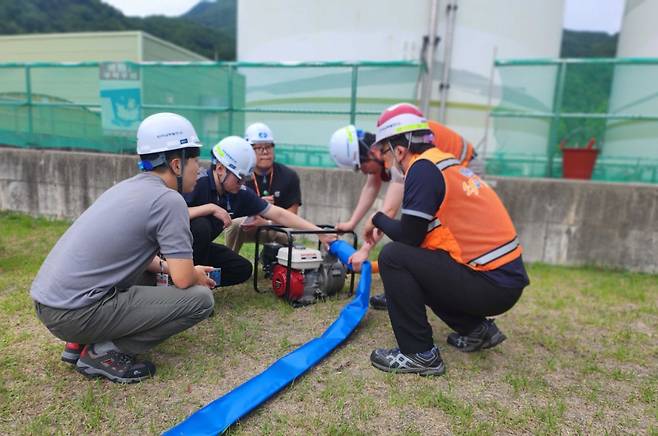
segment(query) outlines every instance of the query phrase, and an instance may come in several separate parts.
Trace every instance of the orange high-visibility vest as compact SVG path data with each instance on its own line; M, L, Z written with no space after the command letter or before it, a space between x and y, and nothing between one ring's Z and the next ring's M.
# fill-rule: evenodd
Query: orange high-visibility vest
M451 154L459 160L461 164L467 166L474 157L474 147L460 135L446 126L435 121L427 121L434 136L434 145L441 150Z
M495 269L519 257L522 251L516 231L509 215L502 202L492 188L450 154L443 152L437 148L432 148L414 157L409 168L420 159L429 160L441 171L445 181L445 192L443 202L428 225L428 232L420 247L434 250L439 249L446 251L456 261L466 265L475 270L486 271Z

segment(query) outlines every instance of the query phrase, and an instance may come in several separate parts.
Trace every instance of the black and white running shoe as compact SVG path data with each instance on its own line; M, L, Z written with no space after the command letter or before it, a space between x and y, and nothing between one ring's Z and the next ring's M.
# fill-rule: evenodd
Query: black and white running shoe
M506 336L498 329L493 320L487 319L475 329L467 335L461 335L455 332L448 335L447 340L448 344L455 347L461 351L466 352L472 352L484 349L495 347L506 339Z
M445 371L445 365L436 346L426 352L407 355L401 353L399 349L375 349L371 354L370 359L373 366L385 372L404 373L416 373L422 376L435 376L442 375Z

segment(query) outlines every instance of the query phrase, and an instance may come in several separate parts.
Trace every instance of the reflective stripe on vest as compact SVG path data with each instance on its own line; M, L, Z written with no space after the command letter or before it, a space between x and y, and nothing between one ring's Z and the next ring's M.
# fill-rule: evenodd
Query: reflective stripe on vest
M491 262L515 250L520 244L518 236L511 241L483 255L471 260L467 263L472 266L481 266Z
M427 233L431 232L431 231L440 226L441 226L441 223L439 219L438 218L434 218L433 220L429 222L427 230Z
M461 137L462 145L462 150L459 159L461 163L462 161L462 164L467 156L467 154L468 148L466 140L465 141L464 137Z
M460 165L460 161L454 158L449 158L436 163L435 165L438 169L442 171L452 166L459 165Z

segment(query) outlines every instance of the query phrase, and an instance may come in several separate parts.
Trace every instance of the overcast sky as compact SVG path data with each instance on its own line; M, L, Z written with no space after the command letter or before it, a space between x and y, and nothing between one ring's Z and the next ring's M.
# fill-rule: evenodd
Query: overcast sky
M624 0L566 0L564 27L569 29L578 30L605 31L611 34L619 31L623 9ZM125 15L132 16L160 15L175 16L181 15L191 9L200 0L102 0L107 3L122 11ZM496 0L501 2L505 0Z

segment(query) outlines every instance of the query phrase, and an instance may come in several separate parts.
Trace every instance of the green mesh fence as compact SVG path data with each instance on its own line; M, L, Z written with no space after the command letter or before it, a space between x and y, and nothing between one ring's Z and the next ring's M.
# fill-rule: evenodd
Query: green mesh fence
M658 183L658 80L658 59L563 59L559 60L523 60L497 61L496 66L501 82L500 103L492 112L496 149L487 159L487 172L494 174L539 177L562 177L562 156L560 144L566 147L584 147L592 137L600 151L591 177L595 180Z
M124 63L31 64L0 64L0 143L13 146L98 151L117 153L134 153L136 128L143 117L156 112L169 111L182 114L192 121L204 143L211 145L227 135L242 135L246 125L263 120L273 129L277 146L277 160L296 166L334 167L326 148L327 140L336 128L351 123L361 126L374 126L378 114L388 105L401 101L414 102L421 66L414 62L236 63ZM595 180L626 181L658 183L658 80L658 59L501 60L496 63L500 84L500 102L492 112L495 143L486 157L488 173L508 176L562 177L562 157L558 144L579 148L594 137L600 150L593 176ZM208 158L210 147L204 147L203 156Z
M277 161L299 166L334 167L326 147L329 136L339 127L349 123L372 126L378 114L388 105L401 101L414 101L420 65L414 62L246 63L126 63L31 64L0 64L0 144L15 146L99 151L117 153L134 153L136 128L142 118L156 112L169 111L178 113L190 119L204 143L210 145L229 135L242 135L246 126L252 122L264 121L272 128L277 145ZM204 147L203 156L208 158L210 147Z

